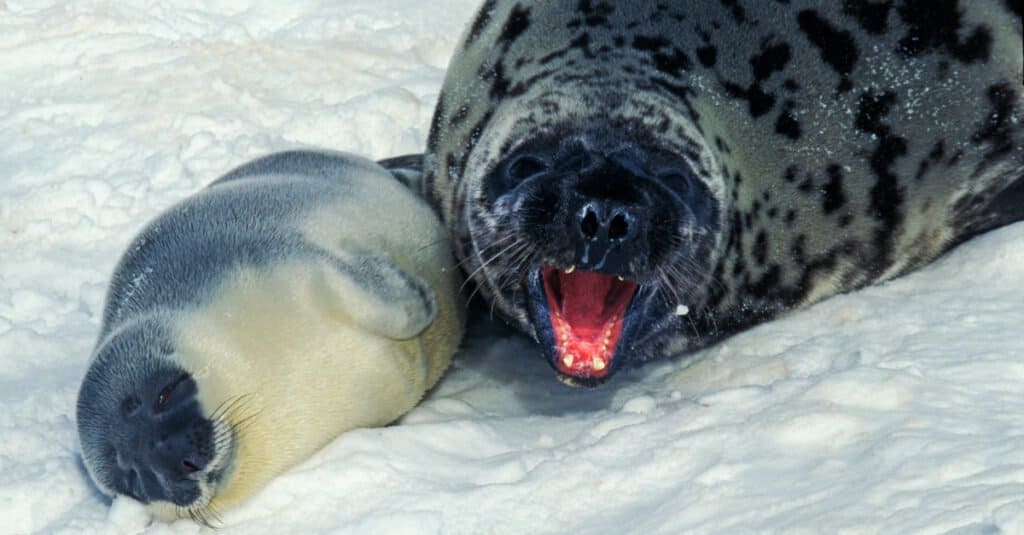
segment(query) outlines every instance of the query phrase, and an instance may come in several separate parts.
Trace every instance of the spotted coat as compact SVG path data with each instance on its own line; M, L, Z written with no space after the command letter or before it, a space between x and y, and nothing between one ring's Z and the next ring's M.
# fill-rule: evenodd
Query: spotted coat
M423 188L455 236L457 253L471 272L480 264L469 237L470 206L485 201L479 181L504 157L532 138L600 125L635 142L655 144L684 156L719 202L720 224L708 286L696 308L705 343L793 308L902 274L923 264L972 235L1024 217L1024 98L1022 94L1021 6L1011 0L697 0L691 1L487 0L472 20L450 66L429 135ZM489 287L485 270L477 278L498 309L525 329L528 317ZM661 349L666 353L696 348L693 338L681 335Z

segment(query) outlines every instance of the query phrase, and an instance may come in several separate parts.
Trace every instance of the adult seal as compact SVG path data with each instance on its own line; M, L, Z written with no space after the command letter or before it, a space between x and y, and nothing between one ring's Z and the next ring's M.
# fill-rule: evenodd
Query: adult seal
M573 385L596 386L630 362L687 353L786 311L911 271L974 235L1024 218L1024 178L1021 9L1017 2L993 0L787 1L544 1L487 0L476 15L450 63L431 128L424 163L423 189L453 236L456 255L486 298L514 325L538 341L559 378Z
M382 167L370 161L339 153L296 151L271 155L241 166L159 216L132 241L116 269L107 296L100 335L77 399L77 424L85 466L99 488L110 494L125 494L145 503L161 518L189 517L205 523L348 429L388 424L413 407L444 372L462 336L464 309L458 301L458 277L442 225L427 205Z

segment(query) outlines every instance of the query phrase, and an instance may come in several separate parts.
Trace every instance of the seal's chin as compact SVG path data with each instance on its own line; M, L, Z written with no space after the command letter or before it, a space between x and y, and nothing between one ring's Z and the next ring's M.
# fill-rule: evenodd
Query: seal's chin
M193 466L194 470L182 478L179 483L190 483L195 491L193 498L186 500L167 499L153 500L142 498L130 492L124 493L142 502L147 503L156 518L166 521L172 521L178 518L190 518L200 524L210 527L215 527L219 521L219 512L213 501L219 499L219 494L230 481L238 451L238 438L233 426L222 419L212 419L211 423L213 427L213 456L208 464L203 467Z
M621 366L622 340L629 317L630 308L638 289L638 284L617 276L571 268L562 270L547 266L540 268L536 278L542 294L534 297L534 308L537 312L535 321L544 322L549 355L548 360L563 382L576 386L598 386L607 380Z

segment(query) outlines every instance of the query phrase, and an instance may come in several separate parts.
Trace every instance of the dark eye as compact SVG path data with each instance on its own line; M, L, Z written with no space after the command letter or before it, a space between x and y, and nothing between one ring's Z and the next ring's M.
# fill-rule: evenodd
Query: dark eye
M194 473L199 471L201 469L197 465L187 460L183 460L182 463L185 473Z
M660 174L659 177L665 186L674 191L682 197L688 196L691 190L692 186L690 178L680 171L667 171Z
M161 389L156 399L154 406L155 410L158 411L163 410L176 389L187 377L187 375L182 375Z
M162 389L157 398L156 403L156 409L162 409L164 408L174 389L175 384L171 383L173 384L167 386Z
M529 155L519 155L511 162L506 169L506 175L510 182L518 182L524 180L547 170L549 165L543 160L535 156Z

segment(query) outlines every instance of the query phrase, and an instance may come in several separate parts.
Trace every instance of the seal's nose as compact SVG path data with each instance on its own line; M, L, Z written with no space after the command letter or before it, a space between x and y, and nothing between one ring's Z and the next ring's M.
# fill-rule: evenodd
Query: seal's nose
M613 201L603 200L593 200L584 204L577 216L581 237L593 241L604 241L610 246L636 236L637 231L637 222L638 216L634 212L634 208Z
M647 245L648 235L652 230L649 219L650 197L642 191L641 180L631 171L608 159L602 159L598 164L579 173L576 180L570 184L567 196L572 215L568 221L570 232L578 238L568 241L576 246L575 264L582 268L608 273L628 274L634 258Z

